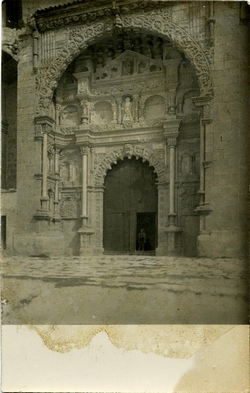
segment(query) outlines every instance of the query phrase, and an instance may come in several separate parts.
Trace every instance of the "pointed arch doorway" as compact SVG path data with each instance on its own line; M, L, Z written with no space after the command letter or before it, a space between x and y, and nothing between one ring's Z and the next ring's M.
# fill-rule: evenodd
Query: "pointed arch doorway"
M103 241L105 253L130 254L138 252L138 234L142 228L146 234L146 241L144 247L144 251L153 254L157 246L157 217L158 199L156 181L157 177L149 163L133 157L130 159L126 158L114 165L105 178L104 205L104 222Z

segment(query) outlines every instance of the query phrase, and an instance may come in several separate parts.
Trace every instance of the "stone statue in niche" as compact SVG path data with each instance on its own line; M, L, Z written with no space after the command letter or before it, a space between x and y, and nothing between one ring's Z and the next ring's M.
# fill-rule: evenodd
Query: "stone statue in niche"
M124 113L123 122L132 121L132 103L130 97L126 97L124 103Z

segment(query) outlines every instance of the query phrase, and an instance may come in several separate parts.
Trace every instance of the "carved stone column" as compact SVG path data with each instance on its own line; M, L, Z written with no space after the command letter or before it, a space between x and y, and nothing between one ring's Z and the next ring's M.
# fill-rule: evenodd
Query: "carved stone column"
M39 34L37 30L36 29L33 33L33 65L35 73L37 71L38 55L39 51L38 50L38 44Z
M113 118L112 123L115 123L116 125L117 121L117 106L115 102L113 105L112 103L112 108Z
M42 164L42 172L43 176L42 185L42 200L41 198L42 204L42 210L46 210L47 209L47 205L46 201L48 200L47 193L47 175L48 171L47 162L48 164L47 157L47 132L45 131L43 131L43 145Z
M55 189L54 208L54 221L61 221L61 217L59 211L59 157L60 149L59 147L55 147L54 154L54 169L56 178L55 183Z
M100 186L96 186L94 190L95 198L94 204L95 218L95 234L94 236L95 240L95 244L94 249L96 254L103 254L104 250L103 245L103 205L104 191L104 187L105 186L101 185Z
M85 146L80 146L80 150L82 155L82 216L81 214L82 222L82 226L78 232L80 236L80 255L93 254L93 240L92 236L95 231L89 226L88 204L88 158L90 151L89 145L83 145Z
M169 148L169 202L168 227L166 228L167 236L167 251L168 255L175 254L178 250L178 241L177 234L182 230L177 226L176 219L175 203L176 195L175 183L176 171L176 152L177 140L179 133L179 129L180 119L172 118L163 122L164 129L164 137L166 138L166 142Z
M122 98L120 97L117 98L118 106L118 124L121 124L122 122Z
M162 256L166 255L167 250L166 249L166 231L165 233L166 226L167 204L166 202L167 198L167 187L165 182L163 183L159 183L157 184L158 194L158 228L158 243L156 251L156 255L158 256Z

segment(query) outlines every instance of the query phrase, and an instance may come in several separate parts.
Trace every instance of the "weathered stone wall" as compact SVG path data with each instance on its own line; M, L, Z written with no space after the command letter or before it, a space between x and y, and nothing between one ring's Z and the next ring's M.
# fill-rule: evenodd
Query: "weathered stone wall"
M17 187L18 193L17 202L18 222L16 230L22 233L30 229L30 225L35 211L39 202L40 192L40 185L33 175L41 172L40 162L39 157L41 153L40 142L34 142L34 121L36 102L35 76L33 71L32 56L32 39L28 38L20 44L20 56L18 64L17 106L17 115L18 119L17 132Z
M11 84L3 86L2 102L3 106L2 111L2 118L6 126L6 133L2 140L4 153L3 160L5 159L4 165L3 182L2 188L8 189L12 188L16 188L16 171L17 149L17 144L16 140L17 136L17 83L15 82Z
M247 211L248 189L248 161L247 161L249 145L248 137L249 133L248 91L249 81L248 66L249 62L248 55L249 51L248 46L248 27L241 23L239 17L239 4L235 2L227 3L215 2L215 17L214 34L215 38L214 53L213 76L214 94L212 116L212 124L207 126L206 141L206 160L212 162L211 166L206 170L206 200L212 204L213 212L207 218L207 233L200 236L199 245L200 255L219 256L226 256L230 257L242 255L247 252L247 226L248 218Z

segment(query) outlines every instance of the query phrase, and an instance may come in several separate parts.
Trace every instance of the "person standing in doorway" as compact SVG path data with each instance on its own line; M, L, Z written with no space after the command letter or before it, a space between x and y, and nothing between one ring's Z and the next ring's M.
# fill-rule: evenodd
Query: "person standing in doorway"
M140 251L144 251L145 249L146 238L146 234L144 230L145 229L141 229L138 236L139 250Z

